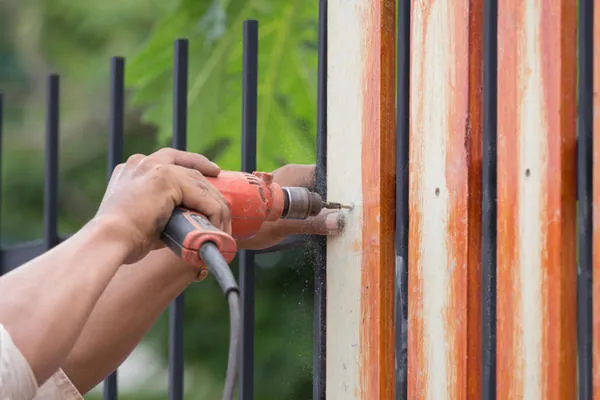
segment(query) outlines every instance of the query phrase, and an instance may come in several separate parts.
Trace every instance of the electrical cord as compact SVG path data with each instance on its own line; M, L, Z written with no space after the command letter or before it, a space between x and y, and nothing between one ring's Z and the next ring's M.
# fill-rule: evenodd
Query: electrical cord
M230 316L230 340L228 362L223 396L223 400L233 400L237 375L237 367L239 347L241 331L241 317L239 299L239 289L237 283L229 266L214 243L210 242L206 242L199 249L199 256L204 263L209 272L214 276L228 301Z

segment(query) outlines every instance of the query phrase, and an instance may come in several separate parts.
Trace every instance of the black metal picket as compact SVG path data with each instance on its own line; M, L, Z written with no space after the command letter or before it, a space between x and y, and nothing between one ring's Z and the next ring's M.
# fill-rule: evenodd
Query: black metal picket
M279 251L314 239L316 243L314 368L314 399L325 399L325 251L323 238L314 238L298 235L287 238L276 246L260 251L239 251L240 283L243 326L238 390L240 400L251 400L254 396L254 312L255 268L254 259L256 254ZM58 216L58 180L59 106L60 83L58 74L50 74L47 81L45 150L44 223L43 239L19 244L0 249L0 273L5 273L36 257L60 243L66 237L59 237L57 226ZM243 31L242 108L242 134L241 169L250 173L256 169L256 156L258 72L258 22L254 20L244 21ZM125 60L121 57L113 57L110 64L111 70L107 174L109 180L115 166L123 161L124 116L125 112L124 82ZM187 145L188 39L177 39L175 43L174 66L173 132L172 147L185 150ZM319 37L318 116L316 173L318 180L318 190L325 195L326 119L326 14L327 0L320 0ZM183 322L184 294L180 294L171 305L169 311L169 400L183 400ZM114 400L118 398L117 371L113 371L104 381L103 396L105 400ZM0 92L0 158L2 154L3 97Z

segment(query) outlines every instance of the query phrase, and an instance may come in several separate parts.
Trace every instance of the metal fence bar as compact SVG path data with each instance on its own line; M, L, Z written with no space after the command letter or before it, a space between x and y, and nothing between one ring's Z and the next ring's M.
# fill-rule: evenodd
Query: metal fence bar
M108 150L107 173L107 182L110 181L114 168L122 162L123 156L124 110L124 59L121 57L112 57L111 62L110 99L109 118ZM117 371L114 371L105 379L103 389L103 400L116 400L118 397L118 384Z
M113 57L111 60L111 81L110 104L109 124L108 147L107 181L109 181L115 167L123 161L124 124L125 103L124 102L124 72L125 60L121 57Z
M408 317L408 261L409 207L409 134L410 70L410 0L399 0L398 7L397 50L398 57L397 70L396 161L396 205L395 240L396 259L395 290L395 332L396 382L395 395L398 400L407 398L407 372L408 368L407 349Z
M322 400L326 399L326 282L326 246L327 240L324 236L315 238L316 245L314 287L313 358L313 400ZM317 110L316 143L316 189L323 199L327 199L327 0L319 0L318 33L319 37L318 48Z
M44 246L47 251L59 243L57 224L58 184L58 148L59 126L59 77L55 74L50 74L47 79L47 99L45 149L45 158L44 203L43 207L44 215Z
M577 298L578 352L579 399L589 399L593 397L593 377L592 373L593 353L593 320L592 303L593 299L592 282L592 234L593 182L592 178L593 162L593 31L594 18L593 0L579 0L578 50L579 56L578 69L578 131L577 158L578 226L578 264L578 294Z
M257 127L257 94L258 64L258 22L254 20L245 20L243 27L243 56L242 79L242 136L241 169L246 172L254 172L257 167L256 155ZM239 254L239 275L242 309L242 325L241 358L239 376L239 398L243 400L252 400L254 395L254 348L255 268L254 251L241 250Z
M187 146L186 142L187 130L187 105L188 83L188 40L179 38L175 43L174 60L174 91L173 114L173 135L172 146L177 149L185 150ZM183 330L184 312L184 296L182 292L170 306L169 315L169 400L183 400L183 375L184 371L183 350L184 334Z
M483 143L482 188L482 297L482 400L494 400L496 396L496 251L497 229L497 153L496 149L497 135L496 129L497 113L497 0L485 0L484 5L483 98Z

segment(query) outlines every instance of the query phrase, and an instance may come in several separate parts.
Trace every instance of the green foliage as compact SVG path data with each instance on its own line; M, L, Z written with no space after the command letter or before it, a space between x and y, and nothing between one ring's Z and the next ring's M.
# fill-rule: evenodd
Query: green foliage
M159 144L168 144L171 136L173 91L172 86L174 41L178 38L189 38L188 148L206 155L227 169L238 169L240 165L241 132L242 28L244 20L256 19L259 23L258 152L258 169L271 170L287 162L314 163L314 141L316 106L317 30L317 3L298 0L179 0L170 7L138 53L127 61L126 84L132 91L131 103L143 108L142 121L158 128ZM276 268L257 269L255 352L255 367L256 397L263 399L307 399L311 397L312 367L312 268L307 268L313 258L301 251L292 251L281 254L260 256L259 262L270 263ZM228 322L226 303L214 300L222 298L214 281L208 280L186 291L186 329L185 351L187 364L210 366L207 373L212 376L211 381L222 382L226 362ZM159 343L167 343L166 318L162 317L151 336ZM221 387L213 395L218 398Z
M173 42L180 37L190 38L189 114L188 141L191 150L204 153L228 169L240 168L242 32L243 20L259 20L259 95L258 144L259 170L271 170L286 162L313 163L316 102L317 1L294 0L152 0L91 2L87 0L12 1L0 2L0 91L4 92L5 108L2 167L2 240L4 245L40 237L42 224L45 74L52 71L61 74L61 122L59 208L61 233L72 233L94 214L105 187L109 56L126 56L126 82L131 92L127 106L125 156L134 152L148 153L168 143L171 132ZM256 278L255 397L261 399L311 399L313 275L310 252L303 248L281 253L257 256ZM191 384L185 399L220 399L227 355L229 326L226 304L214 280L209 279L186 290L185 335L186 383ZM166 366L167 342L167 314L163 314L146 339L158 347ZM166 389L156 397L127 395L122 398L166 398Z
M160 15L165 2L158 0L127 2L112 0L91 3L86 0L49 0L45 1L14 1L0 2L0 91L4 96L3 147L2 162L2 239L5 244L40 238L42 229L44 120L45 116L45 77L50 71L60 74L60 151L59 222L61 233L72 233L92 216L101 198L105 185L106 134L107 130L109 58L114 55L127 55L140 45ZM155 147L154 130L140 125L133 109L128 109L126 151L150 151Z
M158 25L144 47L130 62L127 71L128 86L134 89L134 104L146 106L143 121L157 125L161 142L167 143L171 133L173 43L176 38L185 37L190 39L190 53L188 142L189 149L209 155L224 168L238 169L240 165L242 26L245 19L257 19L259 23L258 169L271 170L287 162L309 163L314 161L314 147L316 87L317 2L298 0L286 1L264 0L181 0L172 8Z

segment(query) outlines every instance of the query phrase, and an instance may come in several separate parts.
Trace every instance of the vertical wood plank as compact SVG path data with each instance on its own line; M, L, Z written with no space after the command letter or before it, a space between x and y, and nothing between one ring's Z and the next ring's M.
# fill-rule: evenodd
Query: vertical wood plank
M411 45L410 163L409 284L409 345L408 398L479 398L481 393L481 288L480 283L481 261L481 147L483 2L478 0L428 1L413 2Z
M593 399L600 399L600 281L600 1L594 0L594 24L593 29L594 33L593 68L593 99L594 105L593 122L593 210L593 315Z
M394 323L393 319L394 281L395 131L395 2L390 0L328 0L328 125L327 158L328 198L353 203L355 207L349 214L345 233L337 238L327 239L327 399L377 399L392 400L394 396Z
M575 202L576 164L576 0L507 0L499 2L498 27L498 89L498 277L497 306L497 395L499 399L512 398L568 399L576 397L576 206Z

